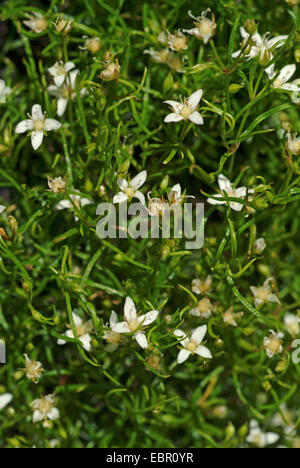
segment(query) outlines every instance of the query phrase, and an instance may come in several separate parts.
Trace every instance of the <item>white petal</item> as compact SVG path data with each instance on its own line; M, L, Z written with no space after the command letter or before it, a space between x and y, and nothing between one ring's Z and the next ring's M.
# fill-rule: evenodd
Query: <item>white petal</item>
M159 311L155 310L151 311L150 311L145 314L138 317L138 322L144 326L146 326L154 322L159 314Z
M221 205L226 204L226 201L222 200L218 201L218 200L212 198L208 198L207 201L209 204L214 205ZM213 196L218 198L222 198L224 197L219 194L214 194Z
M219 187L221 191L225 191L227 193L232 191L232 185L230 181L222 174L219 174L218 179L218 181Z
M244 205L240 203L236 202L230 202L229 204L231 209L235 211L240 212L242 210Z
M45 118L45 123L44 127L46 131L56 130L60 128L61 127L61 123L54 119L48 118L46 120Z
M68 72L75 67L75 64L74 63L69 61L70 62L66 62L64 68L66 72Z
M182 346L186 346L189 342L190 341L186 334L186 333L179 329L178 329L174 331L174 335L179 339L180 339L180 343Z
M6 407L12 400L13 398L12 394L8 393L5 393L0 395L0 411Z
M180 364L187 360L191 353L191 352L185 349L181 349L178 355L178 356L177 360L179 364Z
M72 89L75 89L76 78L79 73L79 70L77 69L75 70L73 70L70 74L69 80L68 81Z
M284 43L288 37L287 35L279 35L281 36L277 36L267 41L267 48L269 49L273 48L274 45L276 45L275 49L276 48L280 47L284 45Z
M33 413L33 415L32 419L33 423L39 422L43 420L44 416L43 415L39 410L35 410Z
M281 90L282 89L289 91L296 92L300 92L300 88L296 85L292 83L286 83L281 86Z
M15 131L16 133L20 134L33 129L33 121L30 119L26 119L17 124Z
M41 146L43 139L44 134L43 131L33 131L31 134L31 142L34 149L35 150L36 150Z
M59 410L56 408L51 408L50 411L48 411L47 415L48 419L53 420L55 420L59 418Z
M119 203L121 203L127 200L128 200L128 196L122 192L119 192L118 194L113 197L113 202L114 204Z
M131 180L130 184L129 184L131 188L132 188L135 190L139 189L145 182L147 177L147 171L145 170L141 172Z
M131 331L129 327L127 322L123 321L124 322L119 322L115 324L111 327L113 332L120 333L129 333Z
M146 204L145 197L142 192L138 191L136 191L134 195L134 197L138 199L142 205L145 205Z
M3 205L0 205L0 214L7 208Z
M117 315L115 311L113 311L111 312L110 321L110 326L111 328L116 324L118 323L118 319Z
M171 190L171 194L173 192L175 192L176 196L176 199L179 199L181 196L181 186L178 182L178 184L174 185Z
M2 94L5 88L5 81L1 79L0 80L0 95Z
M61 87L63 84L65 80L65 74L60 74L62 75L58 75L54 77L54 82L57 87Z
M266 434L265 432L266 443L267 445L271 445L276 443L280 438L280 435L276 433L271 432L267 432Z
M247 39L251 36L250 35L242 25L240 28L240 33L243 39Z
M198 111L195 111L189 116L189 120L198 125L203 125L204 123L203 118L199 112Z
M72 313L73 319L76 326L78 326L82 324L82 320L80 316L79 317L76 313Z
M146 336L143 332L139 332L135 334L134 337L141 348L146 349L148 346L148 344Z
M164 101L164 103L172 107L172 108L175 112L176 113L180 113L181 110L183 106L183 104L179 102L172 100L166 100L168 101Z
M41 106L38 104L34 104L32 108L32 116L33 120L43 120L44 116Z
M127 297L125 302L124 311L124 315L126 320L128 321L135 320L137 317L136 309L135 305L133 301L130 297Z
M183 118L181 115L175 113L171 113L169 114L164 118L164 122L167 123L174 122L178 122L184 119Z
M79 337L79 339L82 344L84 349L89 352L91 351L91 336L87 333Z
M54 62L56 63L52 66L48 68L49 73L53 76L56 76L59 65L60 66L59 62Z
M296 70L296 65L294 64L289 64L282 68L277 79L278 80L284 83L286 83L292 77Z
M127 180L119 178L117 180L118 187L123 191L128 188L128 184Z
M63 115L64 114L67 107L68 101L68 99L63 98L59 98L57 102L57 114L59 117Z
M203 346L199 346L195 351L196 354L204 358L208 359L212 359L212 355L210 351L207 347Z
M197 107L201 99L203 92L203 91L204 90L200 89L195 92L189 97L187 102L189 107L193 110Z
M207 331L207 325L203 325L201 326L196 328L193 332L191 336L191 340L199 344L202 342L205 335Z
M72 203L68 200L64 200L60 201L56 206L56 209L61 210L66 209L68 209L72 208Z

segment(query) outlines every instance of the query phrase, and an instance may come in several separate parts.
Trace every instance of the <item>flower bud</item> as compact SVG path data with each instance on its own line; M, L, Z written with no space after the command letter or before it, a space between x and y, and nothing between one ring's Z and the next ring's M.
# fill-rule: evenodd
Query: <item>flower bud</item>
M252 19L247 19L243 25L245 30L251 35L253 35L256 31L257 30L257 26L254 20Z

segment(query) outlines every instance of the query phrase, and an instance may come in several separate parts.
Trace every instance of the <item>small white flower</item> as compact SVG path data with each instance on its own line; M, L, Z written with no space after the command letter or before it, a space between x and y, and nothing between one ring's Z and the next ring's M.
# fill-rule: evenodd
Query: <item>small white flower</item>
M51 192L56 193L64 192L66 187L66 183L65 180L62 179L62 177L52 178L48 177L48 186Z
M180 344L184 347L180 351L177 359L179 364L187 360L191 354L196 354L206 359L212 359L212 355L210 351L207 347L201 345L202 342L207 331L207 326L203 325L195 329L192 333L190 339L186 334L186 333L179 329L175 330L174 335L180 340Z
M204 121L202 116L196 109L198 106L202 96L204 90L199 89L190 96L189 98L185 99L183 103L178 102L171 100L164 101L164 103L170 105L173 111L173 112L167 115L164 120L165 123L174 122L178 122L182 120L189 120L194 123L198 125L203 125Z
M214 307L211 302L209 298L203 298L198 302L197 307L192 309L190 312L191 315L202 318L203 319L208 319L211 315L214 309Z
M269 336L264 338L264 347L269 358L271 358L275 355L282 353L283 349L282 343L282 339L284 336L282 332L276 333L272 330L269 330Z
M280 302L277 296L273 293L272 294L272 289L270 285L270 283L273 279L274 278L269 278L264 282L263 286L256 287L252 286L251 285L250 289L254 297L254 303L256 307L260 305L261 304L269 302L280 303Z
M118 324L118 318L116 312L112 311L111 313L109 325L110 329L106 330L102 338L108 342L108 344L105 349L109 352L113 352L114 351L118 348L122 338L122 335L113 331L113 327Z
M127 180L118 178L117 183L121 190L118 194L113 197L113 203L120 203L124 202L133 198L137 198L141 203L141 204L145 205L145 197L141 191L137 190L145 183L147 176L147 171L143 170L128 183Z
M230 307L227 311L223 313L223 320L226 325L230 325L236 327L238 326L237 320L241 318L243 316L243 312L234 313L234 311L233 307Z
M229 180L221 173L218 177L218 182L220 190L222 193L221 195L219 194L214 195L214 197L219 198L224 198L224 194L231 198L238 198L243 199L247 197L247 193L254 193L254 190L250 189L247 189L247 187L234 188ZM230 208L236 211L241 211L243 207L243 203L239 202L231 201L229 203ZM208 198L207 202L212 205L220 205L227 204L227 200L217 200L213 198Z
M174 34L168 33L167 43L170 49L177 52L182 52L187 49L188 45L188 38L179 30Z
M65 81L62 86L52 85L48 86L48 92L57 98L57 116L61 116L64 114L68 104L69 99L74 99L76 96L75 84L77 75L79 74L79 70L76 69L71 71L71 73L66 77ZM87 94L87 88L80 88L80 96L83 97Z
M172 187L170 193L168 194L168 198L170 205L170 206L177 205L181 205L186 198L196 198L193 196L182 195L182 191L181 186L179 183Z
M201 295L210 293L212 289L212 279L211 275L209 275L204 279L194 279L192 282L192 291L196 294Z
M262 254L262 253L265 249L267 244L266 243L264 239L265 238L260 238L256 240L254 244L254 251L257 255Z
M6 102L6 98L11 92L11 88L6 86L4 80L0 79L0 104L4 103Z
M99 37L97 37L87 38L83 46L79 46L80 49L84 50L88 50L93 54L95 54L100 50L101 46L101 42Z
M262 448L268 445L272 445L276 443L280 438L280 437L277 433L269 432L263 432L256 421L251 419L250 424L250 430L249 434L246 439L247 442L256 446L260 448Z
M34 400L30 405L33 410L33 417L32 419L33 423L44 421L44 426L47 427L48 420L54 421L54 420L58 419L60 415L59 410L55 407L56 403L54 395L50 394L49 395L43 396L39 399Z
M194 17L191 11L188 12L188 14L191 18L195 20L195 28L188 30L183 30L183 32L193 35L197 38L203 40L203 44L207 44L210 39L212 38L215 33L215 30L217 26L215 20L214 14L212 14L212 19L207 18L207 14L211 11L209 7L208 9L202 12L200 17Z
M58 87L62 86L70 70L72 70L75 66L75 64L69 61L65 63L62 62L64 61L57 61L59 62L55 62L55 63L52 67L48 68L49 73L51 74L54 80L55 85Z
M286 329L292 336L296 336L299 335L300 331L300 317L290 313L286 313L284 318L284 322Z
M120 65L117 58L116 60L112 62L108 62L105 66L105 69L100 73L100 77L105 81L108 81L117 80L119 76L120 72Z
M35 383L38 383L42 373L44 370L40 361L30 360L26 353L25 355L24 353L25 361L25 369L24 369L27 379L31 380Z
M93 325L91 320L84 322L83 321L76 313L72 313L73 317L76 329L76 330L79 340L82 344L83 348L87 351L91 351L91 338L90 334L93 329ZM74 338L74 335L72 330L68 330L63 334L66 336L70 338ZM66 343L67 342L61 339L58 339L57 342L58 345L65 345Z
M232 54L232 58L237 58L243 53L245 58L248 60L258 56L261 62L265 64L272 60L273 56L271 52L275 49L283 46L288 36L286 35L282 35L269 39L269 32L262 36L257 32L252 35L249 34L244 27L240 27L240 31L242 38L242 48ZM246 45L245 51L243 50Z
M35 11L30 14L28 12L26 15L28 19L27 20L23 20L23 23L30 29L36 33L41 33L47 29L48 25L48 23L46 19L41 13Z
M80 210L83 207L89 205L93 203L90 199L83 197L79 195L70 195L70 197L73 202L73 203L69 200L68 199L62 200L56 205L56 209L61 210L66 209L70 209L74 211L74 217L75 221L78 221L78 217L76 216L73 204L74 203L76 207Z
M272 80L276 77L272 84L275 89L280 89L295 92L300 92L300 87L293 83L287 83L296 71L296 64L289 64L282 68L279 74L275 71L275 66L273 65L266 70L269 79Z
M5 394L0 394L0 411L4 409L12 400L13 399L13 395L9 393L3 393Z
M286 137L286 146L288 150L291 154L296 155L300 154L300 137L297 137L297 134L292 136L290 132L289 132Z
M161 198L151 198L150 196L151 192L147 192L148 201L147 210L150 216L159 216L163 214L169 206L169 205L165 199Z
M19 123L18 124L15 130L15 132L19 134L23 133L27 131L31 131L31 142L35 151L41 146L45 132L59 129L61 127L61 123L54 119L49 118L45 118L45 113L42 112L42 108L39 104L35 104L32 108L32 115L29 115L29 119L24 120Z
M148 344L146 336L142 328L149 325L155 321L159 313L157 310L153 310L146 313L140 316L137 316L136 308L134 303L130 297L127 297L125 302L124 311L124 321L112 324L112 331L120 334L125 333L134 333L133 338L136 340L140 347L144 348L144 349L148 347Z

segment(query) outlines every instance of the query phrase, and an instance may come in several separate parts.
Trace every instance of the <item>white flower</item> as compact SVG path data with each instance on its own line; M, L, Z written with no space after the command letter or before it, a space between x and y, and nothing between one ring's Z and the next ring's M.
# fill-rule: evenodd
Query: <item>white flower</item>
M202 12L200 17L195 17L190 10L188 14L191 18L195 20L195 28L188 30L183 30L183 32L193 35L199 39L202 39L204 44L207 44L212 37L215 33L215 30L217 26L215 22L214 14L212 14L212 19L207 18L207 14L211 11L209 7L208 9Z
M287 83L294 74L296 70L296 65L294 64L289 64L282 68L280 72L279 73L275 72L275 66L273 65L266 70L269 79L272 80L276 77L272 84L273 88L280 89L295 92L300 92L300 87L293 83Z
M74 99L76 96L75 84L77 75L78 75L80 70L76 69L71 71L71 73L66 77L65 81L62 86L55 85L51 85L47 88L49 93L53 95L57 98L57 115L62 116L66 110L69 99ZM80 96L84 97L87 93L87 88L80 88Z
M86 39L84 46L79 46L79 48L84 50L88 50L93 54L95 54L100 50L101 46L101 42L99 37L94 37Z
M118 348L121 341L122 335L113 331L113 327L118 324L118 319L117 315L115 311L112 311L111 313L109 325L110 329L106 330L103 336L103 340L104 338L108 343L108 344L105 349L109 352L113 352L114 351Z
M280 437L277 433L269 432L263 432L256 421L251 419L250 424L250 430L249 434L246 439L247 442L252 444L260 448L262 448L268 445L272 445L276 443L280 438Z
M3 393L5 394L0 394L0 411L4 409L12 400L13 399L13 395L9 393Z
M207 347L201 345L202 342L207 331L207 326L203 325L195 329L192 333L190 339L186 334L186 333L179 329L175 330L174 335L180 340L180 344L184 347L180 351L177 359L179 364L187 360L190 354L196 354L206 359L212 359L212 355L210 351Z
M171 69L179 73L183 73L181 69L183 65L183 63L179 55L171 51L167 48L165 48L159 51L157 51L152 48L148 49L147 49L142 53L146 54L149 54L154 62L157 63L162 63L167 65Z
M3 205L0 205L0 214L2 214L2 212L7 208Z
M284 336L282 332L276 334L273 330L269 330L269 336L264 338L264 347L269 358L271 358L275 355L282 353L283 349L282 343L282 339Z
M224 194L231 198L238 198L243 199L247 197L247 193L252 193L255 191L251 189L247 189L247 187L234 188L231 183L223 174L219 174L218 181L219 187L222 193L221 195L219 194L213 195L214 197L219 198L224 198ZM239 202L231 201L229 203L230 208L236 211L241 211L243 207L243 203ZM220 205L227 204L227 200L217 200L213 198L208 198L207 202L213 205Z
M150 196L151 192L148 192L147 195L148 199L148 203L147 210L151 217L152 216L159 216L163 214L169 206L169 205L166 200L158 198L151 198Z
M65 180L62 179L62 177L52 178L48 177L48 186L51 192L56 193L64 192L65 190L66 184Z
M192 309L190 312L191 315L202 318L203 319L208 319L211 315L214 308L209 298L203 298L198 302L197 307Z
M168 32L168 36L167 43L171 50L178 52L182 52L187 49L188 45L188 38L179 30L173 34L172 34Z
M58 87L62 86L67 76L68 72L74 68L75 64L74 63L69 61L65 63L62 62L64 61L57 61L59 62L55 62L55 63L52 67L48 68L49 73L51 74L54 80L55 85Z
M269 278L264 282L263 286L256 287L252 286L250 288L251 291L254 296L254 303L256 307L263 303L272 302L280 303L280 302L277 296L273 293L271 288L270 283L273 279L274 278Z
M40 361L30 360L26 353L25 355L24 353L25 361L25 368L24 370L27 378L35 383L38 383L42 373L44 370Z
M256 240L254 244L254 249L255 253L259 255L260 254L265 250L267 244L266 243L264 239L265 238L260 238Z
M118 178L117 183L121 190L118 194L113 197L113 203L120 203L124 202L133 198L137 198L141 203L141 204L145 205L145 196L138 189L145 183L147 176L147 171L143 170L128 183L127 180Z
M40 13L35 11L30 14L27 13L26 15L28 19L27 20L23 20L23 23L33 31L36 33L41 33L47 29L48 25L48 23L44 16Z
M55 407L56 403L54 395L50 394L49 395L43 396L39 399L34 400L30 405L33 410L33 417L32 419L33 423L39 422L43 420L44 422L44 426L47 427L48 420L54 421L54 420L58 419L60 414L58 409Z
M300 152L300 137L297 137L297 134L292 136L290 132L289 132L286 137L286 146L289 152L294 155L298 155Z
M58 32L63 34L66 35L69 33L72 28L73 24L73 19L70 19L63 15L61 16L56 18L56 19L55 23L53 23L57 31Z
M92 337L91 339L90 333L93 329L93 325L91 320L84 322L83 321L76 313L72 313L75 325L76 330L79 340L82 344L83 348L87 351L91 351L91 344L90 344ZM70 338L74 338L74 335L72 330L68 330L63 334L66 336ZM65 345L66 343L67 342L61 339L58 339L57 342L58 345Z
M66 209L70 209L74 211L74 212L75 214L74 208L73 204L80 210L81 208L85 206L93 203L90 199L83 197L79 195L70 195L70 197L73 202L73 203L68 199L62 200L56 205L56 209L61 210ZM75 221L78 221L78 217L74 214L74 217Z
M130 297L127 297L125 302L124 311L124 321L112 324L112 331L122 334L123 333L134 333L133 337L142 348L147 348L148 344L146 336L142 328L149 325L155 321L159 313L157 310L153 310L146 313L140 316L137 316L136 308L134 303Z
M4 80L0 79L0 103L5 103L6 100L6 96L10 94L11 92L11 88L6 86Z
M104 70L100 73L100 77L105 81L109 81L116 80L118 79L120 72L120 66L117 58L114 62L108 62L106 65Z
M238 58L243 52L243 56L248 60L258 56L261 62L265 64L272 60L273 56L271 52L272 50L283 46L288 36L286 35L282 35L269 39L269 33L267 33L262 37L257 31L252 35L248 33L244 27L240 27L240 31L242 38L242 48L232 54L232 58ZM242 50L246 47L244 51Z
M181 186L180 184L177 184L172 187L170 192L168 195L170 206L175 205L179 205L187 198L196 198L193 196L182 195L182 191Z
M212 289L212 279L211 275L209 275L204 279L194 279L192 282L192 291L196 294L201 295L210 293Z
M284 318L284 322L286 329L292 336L296 336L299 335L300 331L300 317L290 313L286 313Z
M236 320L240 319L243 315L243 312L234 313L234 311L233 307L230 307L227 311L223 313L223 320L225 324L230 325L236 327L238 326L238 324Z
M202 88L195 92L187 99L185 99L183 103L178 102L171 100L163 101L167 104L171 106L173 112L167 115L164 120L165 123L174 122L178 122L182 120L189 120L198 125L202 125L204 123L203 118L199 112L196 109L201 99L203 92Z
M31 143L35 151L41 146L45 132L58 129L61 127L61 123L56 120L49 118L45 118L45 114L43 114L41 107L38 103L32 106L32 116L29 115L29 119L24 120L19 123L18 124L15 130L15 132L19 134L23 133L27 131L32 131L31 136Z

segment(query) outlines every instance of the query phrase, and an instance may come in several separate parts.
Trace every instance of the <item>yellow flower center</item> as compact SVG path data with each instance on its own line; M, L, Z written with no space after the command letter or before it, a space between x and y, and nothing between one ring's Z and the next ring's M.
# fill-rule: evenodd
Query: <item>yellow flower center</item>
M272 338L271 337L270 342L267 346L268 349L274 354L278 354L280 352L281 342L282 341L277 338Z
M36 28L40 30L40 31L44 31L48 26L48 25L47 21L43 18L39 18L41 19L36 19L35 22Z
M34 123L35 130L38 131L43 131L44 129L44 120L36 120Z
M191 114L191 111L188 105L187 104L183 104L185 105L182 107L181 113L180 111L182 118L183 116L183 119L187 120Z
M132 198L134 196L135 192L133 188L129 187L127 188L126 188L124 192L125 192L125 194L129 197L127 198Z
M137 329L139 325L138 321L134 319L135 320L130 320L132 321L128 322L128 325L131 332L132 330L132 332L136 330Z
M201 22L197 23L197 27L200 34L203 35L212 35L214 31L213 25L212 25L211 21L207 19L203 19Z
M190 341L185 347L188 351L193 352L197 349L198 345L198 344L192 341Z

